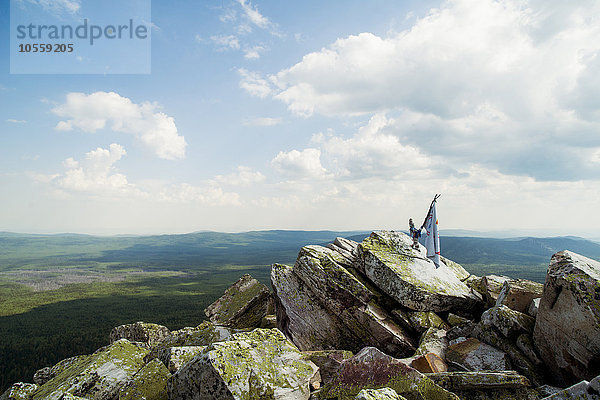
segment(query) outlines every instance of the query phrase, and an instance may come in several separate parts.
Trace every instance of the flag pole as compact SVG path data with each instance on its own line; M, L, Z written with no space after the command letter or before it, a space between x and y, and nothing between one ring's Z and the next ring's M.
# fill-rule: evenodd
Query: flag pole
M441 195L442 194L436 194L433 199L427 213L423 223L420 229L423 229L425 226L428 218L431 213L432 209L434 204Z

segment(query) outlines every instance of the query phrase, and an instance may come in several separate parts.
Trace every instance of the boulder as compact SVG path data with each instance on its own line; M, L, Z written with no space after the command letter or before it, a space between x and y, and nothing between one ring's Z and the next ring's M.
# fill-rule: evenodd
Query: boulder
M271 268L271 284L274 291L275 305L278 327L301 351L315 350L352 349L357 347L356 343L360 342L359 338L352 333L335 314L329 313L317 300L315 295L302 280L298 278L291 267L275 263Z
M446 354L446 361L451 365L463 371L487 371L492 370L501 371L510 370L511 366L508 355L504 352L486 344L474 338L469 338L449 345Z
M113 328L110 334L110 343L113 343L121 339L127 339L128 341L144 343L152 347L164 338L169 336L171 333L169 329L161 325L152 323L136 322L137 323L123 325Z
M461 312L475 312L482 303L481 296L462 283L453 270L441 262L440 267L436 268L432 261L427 258L423 248L416 250L411 247L412 241L408 236L402 233L386 231L374 232L358 246L357 268L379 288L385 293L405 307L418 311L432 311L437 312L461 310Z
M173 347L204 346L208 345L214 342L228 340L234 332L231 329L226 327L215 325L209 321L205 321L196 327L188 327L172 332L170 336L165 337L154 346L151 351L146 357L146 362L158 357L159 355L169 351Z
M19 382L14 384L9 388L0 396L0 400L28 400L32 394L39 388L37 384Z
M165 348L158 351L157 359L160 360L170 373L174 373L182 367L185 363L189 361L205 349L206 346L180 346L176 347Z
M320 305L326 310L329 315L339 318L343 325L342 332L348 332L359 339L348 345L340 348L355 351L362 346L375 346L391 354L398 355L405 355L414 353L414 343L412 339L387 313L377 302L373 293L358 279L338 262L340 257L336 252L321 246L306 246L301 249L292 271L312 292ZM280 288L275 289L279 296Z
M379 389L364 389L359 392L355 399L356 400L405 400L405 398L397 394L393 389L387 388L383 388Z
M329 383L324 386L319 395L320 399L352 400L364 389L372 389L391 388L397 393L411 400L426 399L449 399L458 400L458 397L435 384L427 377L399 360L385 354L373 347L366 347L353 357L343 361L338 373Z
M344 260L338 260L342 265L347 266L351 266L354 262L356 258L357 252L358 243L354 241L340 237L337 237L333 243L327 245L326 247L337 252Z
M440 386L456 394L462 399L493 400L499 399L508 400L535 400L539 399L537 392L532 388L529 382L524 376L520 375L513 371L483 371L479 372L452 372L428 374L428 377Z
M145 364L143 358L150 351L145 348L132 343L125 339L121 339L108 346L100 349L91 355L77 357L71 364L46 383L40 386L39 390L32 396L32 400L56 400L61 399L63 395L68 394L85 398L92 398L96 400L107 400L117 398L121 387L130 380Z
M444 359L448 345L448 340L446 337L446 331L442 329L430 328L421 336L418 348L415 353L416 356L421 356L430 353L436 354L439 358Z
M165 366L155 358L137 372L135 376L120 389L118 400L137 400L141 399L150 400L167 400L167 382L171 375Z
M267 287L259 282L248 274L245 274L237 281L232 286L227 289L223 296L218 299L205 309L205 313L209 320L216 325L223 325L239 329L260 327L262 320L266 315L273 314L273 301L270 293Z
M80 357L85 357L83 356L75 356L62 360L53 366L51 367L45 367L35 372L33 377L34 383L40 386L48 381L53 378L65 369L67 368Z
M501 291L504 283L512 279L506 276L490 275L486 276L482 277L477 284L476 282L477 290L482 292L488 308L494 306Z
M571 384L583 380L589 380L600 374L600 262L592 260L569 251L562 251L553 255L547 273L543 292L536 320L533 338L540 355L555 380L562 384Z
M493 326L507 338L516 338L520 334L525 333L532 334L535 322L534 318L528 315L515 310L511 309L504 305L501 305L490 308L483 313L481 317L481 322L489 326Z
M45 383L53 377L54 375L52 374L51 367L45 367L36 371L33 376L33 382L38 385L41 385Z
M305 358L313 362L318 367L323 383L327 383L337 372L341 365L342 361L353 357L352 352L344 350L322 350L318 351L304 351L303 354Z
M512 309L522 313L526 313L532 300L542 296L543 284L523 279L505 281L499 294L495 306L504 305Z
M557 392L543 399L544 400L600 400L600 392L594 386L592 383L584 380L565 389Z
M473 337L506 353L510 359L512 367L528 378L533 385L540 386L543 382L543 372L541 368L532 363L516 346L514 343L496 330L493 326L487 325L480 321L473 329L471 333Z
M181 400L193 399L206 400L238 399L307 400L310 395L310 383L319 380L317 366L303 358L302 354L278 329L256 329L251 332L235 334L230 341L213 343L200 354L186 364L169 379L168 386L169 398Z

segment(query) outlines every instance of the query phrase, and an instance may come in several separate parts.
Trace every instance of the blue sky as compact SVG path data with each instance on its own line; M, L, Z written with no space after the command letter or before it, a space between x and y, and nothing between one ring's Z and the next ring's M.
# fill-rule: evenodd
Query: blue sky
M421 220L434 193L442 193L438 207L441 228L484 230L522 229L543 233L600 237L600 107L600 2L587 0L572 2L540 0L368 1L151 1L151 74L10 74L10 1L3 1L0 10L0 124L0 230L27 232L140 233L169 233L201 230L240 231L259 229L405 229L409 216ZM74 21L98 13L91 0L13 0L50 17Z

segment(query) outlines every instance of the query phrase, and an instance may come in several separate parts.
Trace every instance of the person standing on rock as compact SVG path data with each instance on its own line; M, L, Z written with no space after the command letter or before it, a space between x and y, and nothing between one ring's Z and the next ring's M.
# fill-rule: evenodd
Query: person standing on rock
M412 248L419 250L419 239L421 235L421 229L417 229L414 227L414 223L411 217L409 220L409 228L410 236L412 237L413 241Z

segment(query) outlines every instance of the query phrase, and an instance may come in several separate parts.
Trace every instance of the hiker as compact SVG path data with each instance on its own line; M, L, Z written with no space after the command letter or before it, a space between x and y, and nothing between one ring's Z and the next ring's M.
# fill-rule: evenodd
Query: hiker
M413 243L411 247L418 250L419 248L419 239L421 235L421 229L417 229L414 227L414 223L411 217L409 220L409 229L410 235L413 239Z

